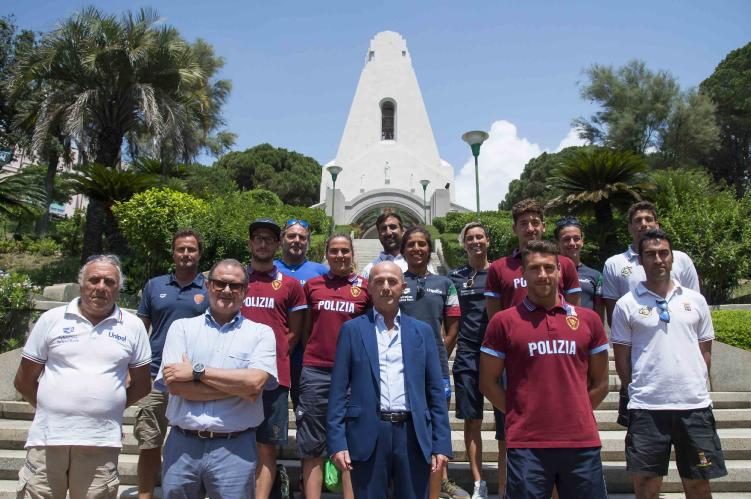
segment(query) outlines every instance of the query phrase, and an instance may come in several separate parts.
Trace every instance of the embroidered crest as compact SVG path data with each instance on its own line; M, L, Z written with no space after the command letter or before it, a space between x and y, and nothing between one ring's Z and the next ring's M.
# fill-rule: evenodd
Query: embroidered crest
M701 467L707 467L711 465L712 464L710 460L706 457L704 452L699 452L698 455L699 461L698 466Z
M684 302L683 305L684 310L688 312L691 312L692 308L690 303L688 302Z
M578 317L573 315L568 315L565 320L568 326L574 331L578 329L579 325L579 319Z
M350 291L353 297L358 297L361 293L361 288L353 286L353 287L350 288Z
M161 298L165 298L167 295L166 293L162 293L158 296Z
M205 299L204 295L200 294L196 294L195 296L194 294L194 302L197 304L201 304L204 300Z
M632 271L633 270L631 266L624 266L621 270L621 275L624 277L631 275Z
M640 315L645 317L650 315L651 311L651 308L646 306L639 309L638 312Z
M277 291L279 290L282 284L283 283L279 280L275 280L271 282L271 285L274 290Z

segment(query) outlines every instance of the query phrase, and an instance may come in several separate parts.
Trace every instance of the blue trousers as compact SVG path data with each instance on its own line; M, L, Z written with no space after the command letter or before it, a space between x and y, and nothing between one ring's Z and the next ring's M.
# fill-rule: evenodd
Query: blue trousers
M411 419L397 423L379 421L379 432L375 450L367 461L353 461L351 475L354 494L357 499L386 499L389 491L389 482L393 480L393 497L401 499L427 499L431 465L425 460L416 437Z
M256 442L254 431L247 431L233 439L203 439L185 434L173 427L165 443L162 478L162 491L164 499L202 499L208 496L211 499L255 499Z

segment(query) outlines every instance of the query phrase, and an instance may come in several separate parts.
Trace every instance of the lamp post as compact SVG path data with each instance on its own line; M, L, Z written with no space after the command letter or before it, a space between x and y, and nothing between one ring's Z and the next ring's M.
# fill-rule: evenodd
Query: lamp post
M480 131L470 131L462 134L462 139L470 145L472 153L474 157L475 168L476 192L476 206L478 221L480 214L479 176L478 171L478 157L480 153L480 148L483 142L489 138L488 132Z
M426 189L430 181L426 179L420 180L423 190L423 198L424 218L424 222L427 226L428 222L427 214L426 199Z
M326 168L329 172L331 176L333 185L332 190L332 198L331 219L331 223L330 234L333 234L335 227L335 202L336 194L335 189L336 181L337 177L342 170L342 167L331 165Z

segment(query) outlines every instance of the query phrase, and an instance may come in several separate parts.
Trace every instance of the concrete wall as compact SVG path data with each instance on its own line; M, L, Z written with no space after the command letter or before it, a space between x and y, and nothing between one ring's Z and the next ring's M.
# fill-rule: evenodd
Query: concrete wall
M734 392L737 391L751 391L751 352L716 341L712 345L712 359L710 375L710 384L712 391Z

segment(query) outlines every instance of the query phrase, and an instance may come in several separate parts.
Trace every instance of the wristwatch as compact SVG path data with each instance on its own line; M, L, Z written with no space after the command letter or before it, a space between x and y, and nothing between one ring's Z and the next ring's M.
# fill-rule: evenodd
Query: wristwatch
M204 364L200 363L195 363L193 366L193 381L195 382L199 382L205 371L205 367Z

